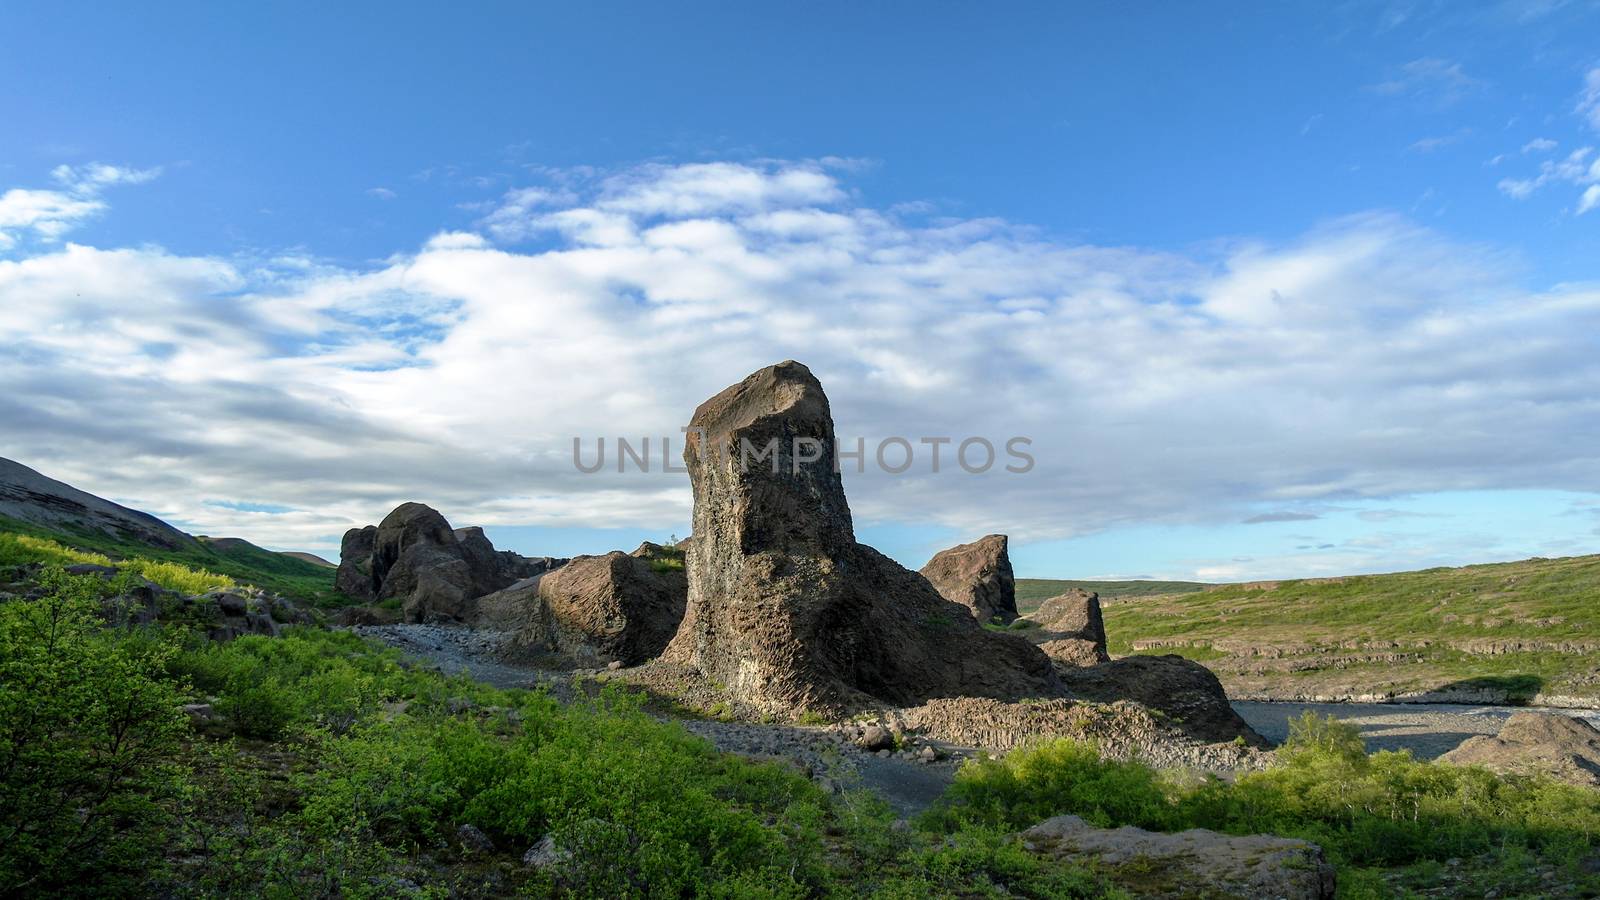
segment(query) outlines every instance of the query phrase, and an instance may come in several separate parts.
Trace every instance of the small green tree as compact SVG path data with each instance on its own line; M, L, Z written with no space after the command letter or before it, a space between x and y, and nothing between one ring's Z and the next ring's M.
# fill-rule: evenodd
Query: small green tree
M169 641L106 631L100 618L97 580L67 576L59 568L42 572L43 597L0 602L0 894L104 893L120 875L148 869L165 815L163 806L179 785L182 772L172 763L187 725L177 687L161 679L165 661L175 651Z

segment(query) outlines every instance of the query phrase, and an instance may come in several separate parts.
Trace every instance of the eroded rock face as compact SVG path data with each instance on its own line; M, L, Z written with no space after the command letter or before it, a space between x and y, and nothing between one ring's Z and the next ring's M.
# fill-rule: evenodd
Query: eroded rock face
M409 622L462 621L473 618L475 598L500 590L523 578L560 564L554 560L534 560L495 550L480 528L453 529L441 514L424 504L409 502L396 507L379 525L351 530L344 535L336 585L343 593L359 599L380 601L400 597L404 619Z
M684 620L663 658L691 668L724 685L740 703L771 711L834 710L880 701L907 705L942 696L1018 697L1056 694L1060 688L1047 658L1025 640L984 631L965 608L943 599L927 580L855 541L851 517L835 462L835 437L828 401L819 382L804 365L789 361L760 370L703 403L694 413L684 455L694 492L693 542L687 554L688 602ZM746 458L745 450L771 455L758 461Z
M939 552L919 571L944 598L967 607L978 622L985 623L997 620L1007 625L1018 617L1015 596L1015 580L1008 554L1008 536L999 534L991 534L971 543L959 545Z
M658 571L652 555L631 555L615 550L603 556L577 557L556 571L542 577L538 588L554 649L580 657L593 656L599 660L635 665L659 656L678 629L684 613L688 585L681 569Z
M1058 670L1069 694L1074 697L1104 703L1129 700L1166 715L1175 726L1196 740L1220 743L1242 737L1248 746L1267 747L1270 743L1250 727L1233 709L1220 682L1212 672L1200 664L1176 655L1130 656L1088 667L1059 666Z
M1057 663L1073 666L1091 666L1109 661L1106 635L1098 594L1080 589L1073 589L1047 600L1028 618L1039 625L1039 630L1033 635L1042 650Z
M1199 828L1169 835L1130 827L1104 829L1092 827L1076 816L1059 816L1021 833L1022 843L1029 851L1058 860L1091 864L1139 896L1173 898L1185 897L1276 898L1283 900L1327 900L1335 896L1336 875L1320 846L1301 840L1263 835L1231 836Z
M1600 788L1600 731L1586 721L1559 714L1520 712L1508 718L1497 736L1480 735L1468 739L1455 749L1440 757L1441 761L1462 765L1482 766L1501 773L1544 774L1570 783Z

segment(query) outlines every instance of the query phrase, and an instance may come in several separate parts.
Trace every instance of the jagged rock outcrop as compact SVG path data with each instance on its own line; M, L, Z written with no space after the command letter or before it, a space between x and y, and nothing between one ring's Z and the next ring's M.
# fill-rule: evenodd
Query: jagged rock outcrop
M684 455L694 493L693 541L687 554L688 600L684 621L663 657L669 663L685 666L724 686L739 704L770 711L835 710L878 702L910 705L941 696L1021 697L1057 694L1060 685L1046 656L1023 639L984 631L963 606L944 600L926 579L854 540L852 518L835 464L835 437L829 404L819 382L803 364L788 361L760 370L701 404L693 416Z
M1600 787L1600 731L1584 720L1558 714L1519 712L1508 718L1497 736L1478 735L1468 739L1455 749L1440 757L1441 761L1462 765L1482 766L1501 773L1544 774L1566 782L1592 787Z
M944 598L967 607L978 622L986 623L996 620L1007 625L1018 617L1015 596L1015 580L1008 553L1008 536L1000 534L991 534L971 543L958 545L938 553L919 571Z
M1302 840L1264 835L1232 836L1198 828L1168 835L1131 827L1104 829L1092 827L1078 817L1067 815L1050 819L1021 833L1022 845L1035 854L1062 861L1088 864L1120 886L1142 897L1175 898L1203 897L1290 900L1330 900L1335 896L1336 872L1319 846Z
M396 507L379 525L349 530L342 539L340 564L336 577L336 588L354 598L372 601L400 598L406 622L463 621L474 617L473 601L561 563L551 559L529 559L495 550L480 528L453 529L441 514L424 504L409 502Z
M1028 619L1040 626L1030 634L1045 653L1059 664L1079 667L1096 665L1110 660L1107 648L1107 640L1098 594L1080 589L1071 589L1065 593L1046 600Z
M1255 731L1234 711L1220 682L1210 670L1200 664L1176 655L1130 656L1088 667L1058 666L1058 671L1069 695L1076 698L1106 703L1128 700L1164 714L1173 725L1196 740L1208 742L1230 741L1242 737L1249 746L1266 747L1270 743Z

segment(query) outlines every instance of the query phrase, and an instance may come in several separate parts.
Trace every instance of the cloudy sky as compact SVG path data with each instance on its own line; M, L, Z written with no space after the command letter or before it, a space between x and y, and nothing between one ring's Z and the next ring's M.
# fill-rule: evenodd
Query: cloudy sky
M415 498L528 554L598 552L687 531L688 479L659 467L697 402L767 363L799 358L824 381L845 443L905 437L918 451L906 473L845 472L861 536L915 567L942 545L1007 531L1020 575L1236 579L1386 570L1600 550L1600 6L1530 0L1497 4L1153 4L1133 13L1098 4L914 5L609 4L424 6L51 5L0 11L0 455L202 533L240 535L269 547L335 553L340 533ZM1028 438L1032 471L967 473L951 462L955 442ZM652 472L578 472L571 450L618 438L651 439ZM951 438L938 473L924 438Z

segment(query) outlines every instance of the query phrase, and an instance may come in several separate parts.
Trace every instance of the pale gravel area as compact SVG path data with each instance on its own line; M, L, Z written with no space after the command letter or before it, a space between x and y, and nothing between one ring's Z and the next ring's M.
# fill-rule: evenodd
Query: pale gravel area
M1471 736L1497 733L1506 719L1520 711L1537 711L1584 718L1600 727L1600 710L1587 710L1452 704L1426 704L1316 703L1239 701L1232 704L1236 711L1257 731L1277 744L1287 738L1289 721L1309 710L1319 715L1329 715L1358 726L1369 751L1409 749L1418 759L1433 759L1453 749Z

